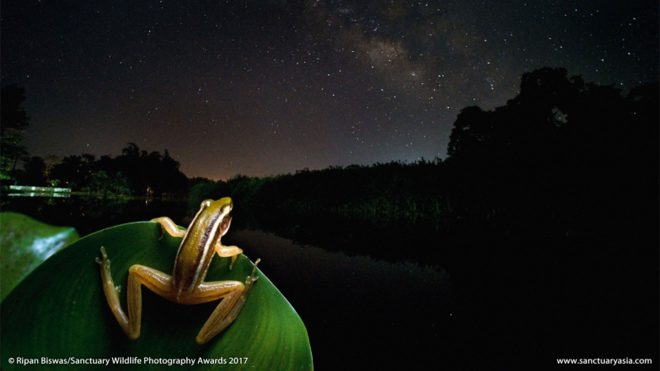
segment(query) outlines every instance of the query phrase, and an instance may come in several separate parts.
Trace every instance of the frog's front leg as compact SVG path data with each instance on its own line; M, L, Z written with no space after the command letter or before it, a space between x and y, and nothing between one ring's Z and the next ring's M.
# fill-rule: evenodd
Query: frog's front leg
M163 231L167 232L171 236L180 238L185 236L186 229L182 227L177 225L168 217L160 217L150 220L153 222L160 224Z
M113 314L120 325L129 338L135 340L140 336L142 302L141 297L141 286L143 285L158 295L171 301L175 301L175 294L172 283L172 277L169 275L154 269L141 265L134 265L129 268L127 295L128 316L122 309L117 290L112 279L110 269L110 262L104 247L101 247L101 258L95 259L100 266L101 277L105 296L109 306Z
M222 245L220 241L218 241L215 246L215 251L219 257L231 257L231 262L229 268L230 271L238 257L243 251L242 249L236 246L226 246Z

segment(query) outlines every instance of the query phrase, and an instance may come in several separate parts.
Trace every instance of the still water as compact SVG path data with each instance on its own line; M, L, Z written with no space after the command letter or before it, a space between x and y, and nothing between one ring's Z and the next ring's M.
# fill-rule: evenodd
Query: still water
M312 246L304 246L263 231L242 229L240 223L234 224L224 241L240 246L251 259L262 258L260 269L269 277L288 299L301 316L309 332L316 369L382 369L396 366L416 369L444 365L448 358L453 358L453 306L448 274L443 270L406 262L387 262L363 256L348 256L340 252L331 252ZM187 225L199 206L184 201L140 200L107 200L73 197L69 198L10 198L3 201L2 210L20 212L51 224L75 227L82 236L111 225L169 215L178 224Z

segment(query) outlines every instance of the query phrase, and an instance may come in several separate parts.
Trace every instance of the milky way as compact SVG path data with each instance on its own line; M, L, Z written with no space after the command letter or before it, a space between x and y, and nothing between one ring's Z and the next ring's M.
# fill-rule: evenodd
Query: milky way
M570 73L601 84L613 84L624 90L640 84L658 81L658 6L656 1L488 1L353 1L250 1L154 1L2 2L2 85L17 83L28 91L25 106L31 119L25 140L32 155L117 154L130 141L149 151L168 149L187 175L223 179L236 174L273 175L308 168L444 157L453 121L462 108L477 104L486 110L505 103L516 95L521 74L544 66L565 67Z

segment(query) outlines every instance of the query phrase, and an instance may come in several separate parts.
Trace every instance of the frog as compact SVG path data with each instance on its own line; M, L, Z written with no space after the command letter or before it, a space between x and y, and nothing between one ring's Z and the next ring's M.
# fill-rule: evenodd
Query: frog
M104 246L100 247L100 256L95 259L99 266L104 295L111 312L129 339L134 340L139 338L141 330L142 302L142 286L171 302L178 304L189 305L220 301L198 333L195 340L200 345L208 342L231 325L238 316L246 302L248 294L257 280L256 271L260 258L253 263L252 271L243 282L235 280L227 280L206 282L205 278L214 255L231 259L230 270L243 250L236 246L224 246L220 240L228 231L231 224L233 204L231 197L225 197L217 200L208 199L201 202L200 207L187 229L177 225L168 217L161 217L150 220L161 226L161 237L165 232L173 237L182 238L176 254L172 275L170 275L144 265L134 264L128 269L127 294L127 313L123 310L119 298L120 288L114 284L110 269L111 262Z

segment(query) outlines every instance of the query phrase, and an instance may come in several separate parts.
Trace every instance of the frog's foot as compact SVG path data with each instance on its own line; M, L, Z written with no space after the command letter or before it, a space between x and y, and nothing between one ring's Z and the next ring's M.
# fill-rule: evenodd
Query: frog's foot
M245 291L247 292L258 279L259 278L256 274L256 270L257 266L261 260L259 257L253 264L253 268L249 276L247 276L245 283Z
M106 274L108 276L103 276L109 278L111 284L114 288L117 293L121 293L121 286L119 285L115 286L111 278L110 273L110 266L111 262L103 245L100 249L101 257L96 257L95 262L101 266L102 274Z
M100 249L101 257L97 257L95 258L95 262L100 265L103 269L109 269L110 267L110 261L108 257L107 253L103 245Z

